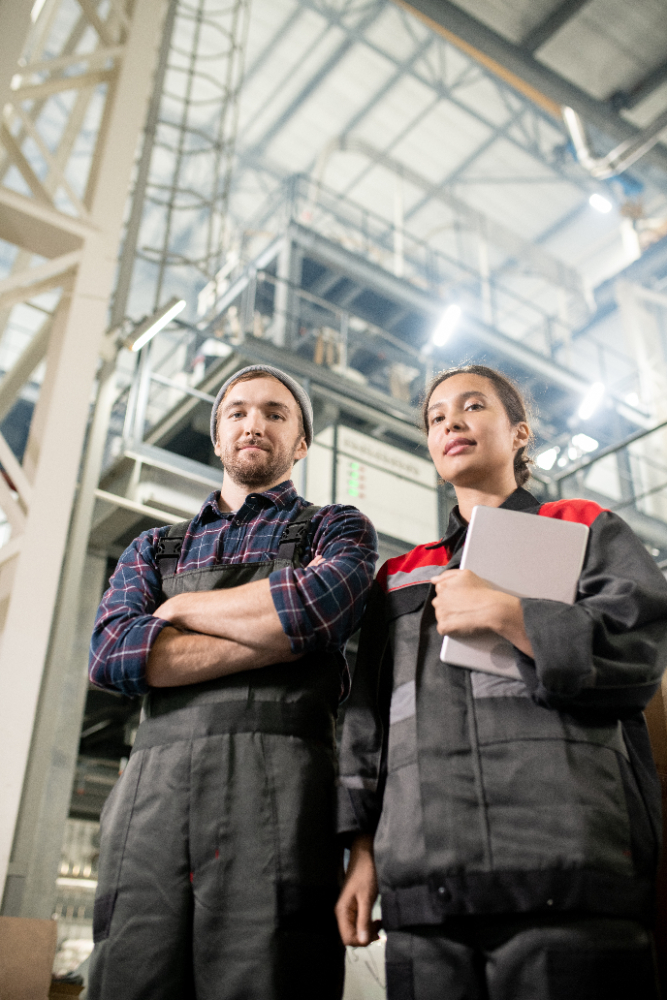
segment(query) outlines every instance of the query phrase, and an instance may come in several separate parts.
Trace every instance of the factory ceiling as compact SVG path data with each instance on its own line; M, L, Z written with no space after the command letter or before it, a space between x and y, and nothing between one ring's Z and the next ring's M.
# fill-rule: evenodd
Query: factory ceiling
M667 55L667 11L657 2L638 0L630 6L613 0L550 2L527 0L416 1L364 0L254 0L249 32L245 80L241 96L232 210L238 228L255 218L258 203L291 173L307 173L342 195L394 221L399 200L405 227L447 253L466 240L465 226L442 196L454 197L508 231L577 268L593 287L631 262L633 253L622 233L624 219L632 216L644 242L652 241L666 212L667 151L660 143L617 177L598 179L578 161L560 110L569 95L587 128L592 155L599 158L652 123L667 106L667 85L661 65ZM609 199L616 210L602 217L589 206L589 196L597 191Z

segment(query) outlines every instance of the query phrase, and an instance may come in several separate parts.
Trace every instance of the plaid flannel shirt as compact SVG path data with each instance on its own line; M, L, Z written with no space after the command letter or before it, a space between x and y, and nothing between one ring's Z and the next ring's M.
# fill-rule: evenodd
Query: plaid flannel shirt
M343 697L349 689L349 675L342 655L345 644L358 625L365 606L377 556L377 537L371 522L353 506L331 505L322 508L312 519L303 556L304 569L289 567L274 571L269 578L271 594L284 631L295 654L319 650L340 653ZM145 676L147 660L154 641L168 622L152 616L161 599L161 578L155 556L158 539L169 531L167 526L142 532L122 554L99 607L92 638L88 673L93 684L135 697L149 691ZM276 557L282 531L298 510L309 504L297 494L292 482L287 481L261 494L250 493L239 511L227 514L219 509L217 491L211 494L189 526L177 565L177 573L212 566L256 562ZM326 562L309 569L307 563L319 554Z

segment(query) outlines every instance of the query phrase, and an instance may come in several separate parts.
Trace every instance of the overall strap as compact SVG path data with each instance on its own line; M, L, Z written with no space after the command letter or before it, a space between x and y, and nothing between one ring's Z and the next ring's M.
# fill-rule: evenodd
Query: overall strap
M315 505L309 505L301 510L293 520L286 526L280 539L277 557L294 563L301 559L305 546L305 542L312 519L321 508Z
M162 577L175 573L176 567L181 550L183 541L192 521L186 520L174 524L170 526L166 535L159 538L156 549L156 559Z

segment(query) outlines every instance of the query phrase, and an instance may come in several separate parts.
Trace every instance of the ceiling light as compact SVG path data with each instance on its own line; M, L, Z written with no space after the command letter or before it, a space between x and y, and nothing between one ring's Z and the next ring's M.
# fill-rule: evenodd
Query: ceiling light
M589 419L597 409L604 395L605 389L602 383L596 382L590 388L584 397L578 411L578 417L583 420Z
M585 453L590 453L596 450L599 446L599 442L586 434L580 433L573 436L572 440L572 444L581 451Z
M181 313L187 304L185 300L174 297L164 306L154 314L143 321L133 330L128 339L128 345L132 351L137 352L143 347L176 316Z
M559 447L553 447L539 454L535 462L541 469L548 471L553 467L560 451Z
M612 210L613 206L612 202L604 196L596 192L589 197L589 203L591 207L600 213L605 214L609 213Z
M437 325L432 335L432 343L436 346L440 347L444 345L454 331L460 320L462 313L461 307L456 304L452 304L447 307Z

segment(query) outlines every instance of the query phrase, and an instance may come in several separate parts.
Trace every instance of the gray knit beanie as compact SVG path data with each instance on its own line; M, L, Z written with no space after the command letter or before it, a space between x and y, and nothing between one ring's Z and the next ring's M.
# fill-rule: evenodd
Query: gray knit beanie
M237 381L240 377L252 372L262 372L280 381L292 394L298 403L302 412L305 436L308 447L312 444L313 430L313 413L311 401L302 386L293 378L275 367L264 365L251 365L238 371L225 381L218 392L212 407L210 425L211 439L215 447L217 440L217 414L219 406L229 386Z

